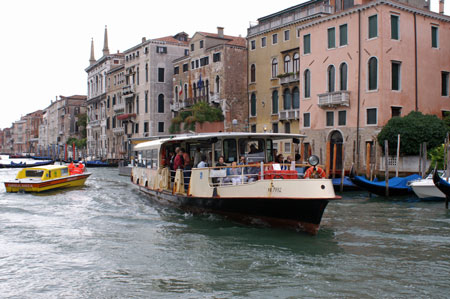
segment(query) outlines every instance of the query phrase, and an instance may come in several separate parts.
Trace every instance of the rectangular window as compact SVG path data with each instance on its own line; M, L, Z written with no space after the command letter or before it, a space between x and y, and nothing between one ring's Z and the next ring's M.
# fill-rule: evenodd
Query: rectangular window
M251 131L252 133L256 133L256 125L251 125Z
M285 127L284 129L285 133L289 133L287 134L291 133L290 126L290 122L286 122L284 126Z
M148 113L148 91L145 91L145 113Z
M194 44L191 44L190 48L191 46L191 52L193 52L195 48Z
M432 48L438 48L439 46L438 32L438 28L439 27L433 26L431 28L431 36Z
M255 40L251 40L250 42L250 46L251 50L255 50L256 48L256 41Z
M369 26L368 30L368 38L370 39L372 38L376 38L378 34L378 29L377 15L373 15L368 18L368 22Z
M377 123L377 109L375 108L369 108L368 110L367 108L366 124L369 125L376 125Z
M195 69L195 61L191 61L191 69Z
M278 123L273 123L272 126L272 132L274 133L278 133L279 131Z
M449 96L449 72L441 72L442 87L441 91L441 95L444 96Z
M310 113L304 113L303 116L303 127L305 128L309 128L311 125Z
M156 48L156 52L159 53L163 54L167 53L167 47L157 46Z
M338 126L346 126L346 111L344 110L342 111L338 111Z
M135 126L135 132L133 133L139 133L139 123L136 123Z
M198 68L199 68L199 62L198 58L195 62L195 67Z
M144 122L144 133L148 133L148 122Z
M333 26L332 28L328 28L328 49L331 49L336 47L335 38L335 29Z
M163 68L158 68L158 82L164 82L164 73L165 69Z
M217 62L221 61L221 54L220 52L218 53L214 53L213 56L213 62Z
M189 55L189 51L190 50L186 49L184 51L184 56L188 56Z
M262 48L266 47L266 37L262 37L261 40L261 46Z
M399 40L399 16L397 15L391 15L391 39L395 40Z
M327 127L331 127L334 126L334 111L327 111L326 114L326 125Z
M344 24L339 26L339 39L340 37L339 44L340 46L344 46L348 44L348 28L347 24Z
M136 96L136 114L139 114L139 96Z
M303 54L310 54L311 52L311 35L309 34L303 36Z
M177 67L174 67L174 72L175 76L177 74L179 74L179 66L175 66Z
M284 33L284 41L289 41L290 39L290 30L285 30Z
M188 70L188 64L186 63L184 64L183 65L183 72L187 72Z
M272 37L272 44L277 44L278 40L278 35L277 34L273 34Z
M202 40L200 40L199 45L199 46L201 50L204 46L204 41Z
M391 69L392 75L391 73L392 79L392 90L399 91L401 87L401 83L400 85L401 79L401 64L402 63L393 61L392 64L392 71Z
M159 133L163 133L164 131L164 122L158 122L158 131Z
M284 147L285 147L284 150L285 153L291 153L291 143L289 142L285 142Z
M393 107L395 106L391 107L391 113L392 117L400 117L401 115L401 113L402 107Z

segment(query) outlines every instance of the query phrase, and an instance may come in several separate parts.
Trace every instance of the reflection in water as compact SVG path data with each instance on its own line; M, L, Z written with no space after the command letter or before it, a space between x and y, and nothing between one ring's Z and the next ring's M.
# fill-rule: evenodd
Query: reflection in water
M364 192L345 193L343 200L329 204L325 212L320 233L314 237L294 231L241 225L214 215L195 216L154 204L129 184L129 178L117 176L117 169L91 169L94 173L82 188L53 192L37 196L32 194L6 194L2 184L0 191L0 288L4 297L74 297L78 298L109 297L217 298L360 297L447 297L450 271L450 215L441 202L423 202L412 199L399 198L392 200L367 196ZM17 171L0 170L0 182L14 177Z

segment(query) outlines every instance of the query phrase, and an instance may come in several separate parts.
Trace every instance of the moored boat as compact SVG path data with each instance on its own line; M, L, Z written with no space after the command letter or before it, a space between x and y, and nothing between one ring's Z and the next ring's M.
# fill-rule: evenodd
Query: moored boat
M433 177L433 181L436 187L448 198L450 198L450 183L445 179L439 176L439 174L435 171L434 170Z
M301 165L281 165L274 162L274 141L281 140L285 142L298 143L303 136L290 134L248 133L212 133L210 134L185 135L145 142L135 146L134 151L138 152L137 164L132 170L131 180L140 190L159 203L173 206L185 211L196 213L210 213L219 214L246 223L264 223L274 226L295 228L313 235L317 234L324 211L329 201L339 199L335 194L331 179L313 178L318 171L318 157L312 156L309 163L314 170L309 178L301 178L295 169ZM203 165L207 162L209 167L191 167L184 158L185 165L184 169L171 170L169 166L169 153L178 148L185 148L188 156L194 156L197 149L203 154ZM224 161L218 159L221 155ZM241 162L239 166L236 162Z
M433 177L434 173L430 173L426 178L417 180L411 181L407 184L413 189L413 191L416 195L418 197L422 199L443 199L445 198L445 194L440 191L438 187L434 184L433 179ZM441 178L444 173L443 171L439 171L438 174Z
M21 169L13 181L6 181L4 182L7 192L41 192L61 188L81 186L85 183L86 180L92 173L78 171L78 173L70 173L68 166L58 165L49 165L45 166L40 166Z

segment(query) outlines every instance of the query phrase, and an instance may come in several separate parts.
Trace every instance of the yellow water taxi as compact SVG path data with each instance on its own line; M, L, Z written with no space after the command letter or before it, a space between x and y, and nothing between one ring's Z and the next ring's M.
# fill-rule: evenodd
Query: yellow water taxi
M68 166L58 165L48 165L46 166L42 166L26 168L22 169L17 175L15 180L4 182L7 192L41 192L61 188L81 186L85 183L86 179L92 174L87 172L75 173L70 172Z

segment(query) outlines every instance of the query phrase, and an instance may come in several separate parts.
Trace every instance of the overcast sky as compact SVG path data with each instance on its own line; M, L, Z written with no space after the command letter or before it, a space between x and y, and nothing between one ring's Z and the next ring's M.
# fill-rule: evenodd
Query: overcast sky
M0 128L10 127L13 121L19 120L21 116L39 109L45 109L56 96L86 95L86 85L87 75L84 70L88 65L91 38L94 38L95 58L100 58L102 54L104 27L108 27L109 48L111 53L125 50L139 44L144 36L148 39L172 35L184 31L191 36L197 31L211 32L215 34L217 26L222 26L226 35L245 36L250 22L254 22L259 18L306 1L304 0L283 0L279 1L243 0L214 1L202 0L187 1L175 0L164 1L134 0L79 0L75 1L59 0L42 0L8 1L0 1L0 36L1 40L0 55L3 61L0 76L1 87ZM450 15L450 0L446 0L446 14ZM437 0L432 0L432 10L437 11Z

